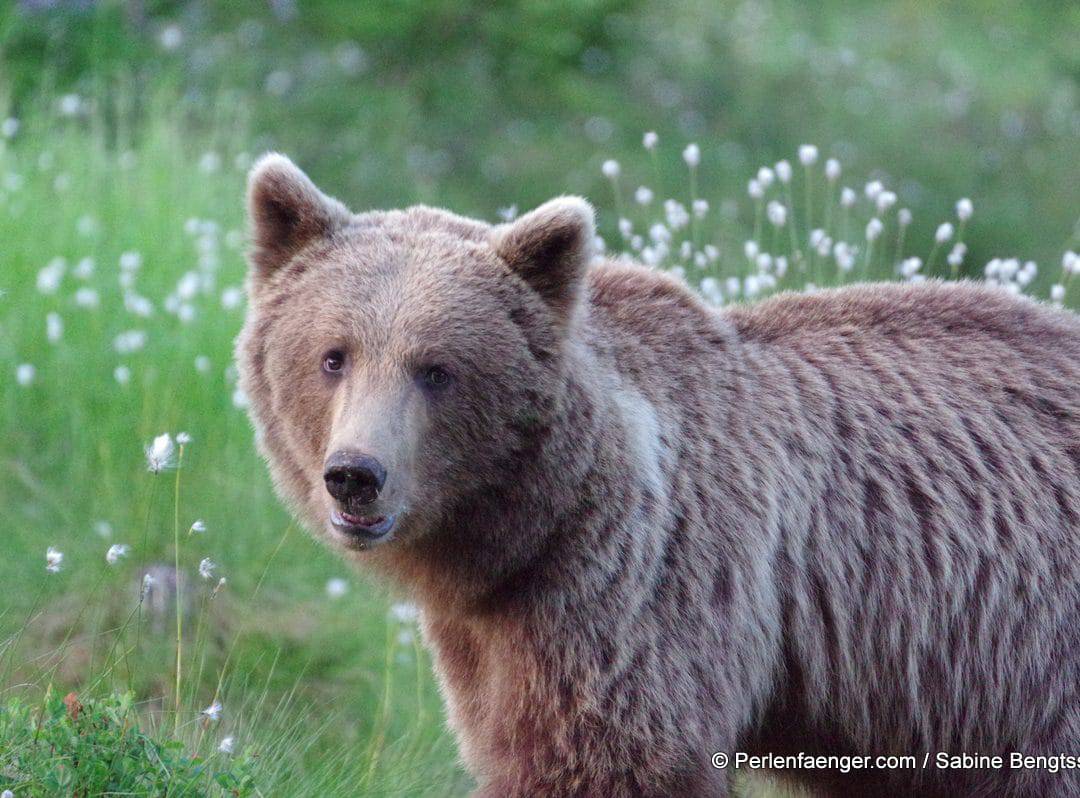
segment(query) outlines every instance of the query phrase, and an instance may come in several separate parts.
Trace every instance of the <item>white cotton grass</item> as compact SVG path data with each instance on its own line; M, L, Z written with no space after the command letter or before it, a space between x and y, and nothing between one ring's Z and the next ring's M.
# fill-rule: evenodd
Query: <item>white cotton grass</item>
M207 528L205 521L198 519L192 523L189 529L189 535L194 534L204 534Z
M33 364L27 363L23 363L16 366L15 373L16 384L21 387L28 387L33 384L36 376L36 368Z
M176 467L176 445L171 435L167 432L159 435L145 448L146 461L148 470L153 473L158 473Z
M64 336L64 318L58 313L54 311L45 315L45 338L48 338L50 343L58 343Z
M201 560L198 567L198 572L201 578L205 580L209 580L214 576L214 572L218 565L210 558L208 557Z
M227 736L222 738L218 746L218 752L226 754L233 754L235 746L235 738L232 736Z
M130 551L130 546L127 544L112 544L106 552L105 558L108 565L114 565L122 559L127 556Z
M601 171L602 175L610 180L616 180L619 176L621 172L621 168L619 162L613 159L609 159L604 161L601 167Z
M200 715L210 722L215 722L219 720L222 714L223 707L220 701L214 700L211 704L200 712Z
M657 147L659 142L659 138L657 133L653 131L644 132L642 143L644 148L649 151L654 151Z
M340 577L330 578L326 583L325 588L326 595L332 599L340 599L348 593L349 587L348 581Z
M954 202L956 215L932 230L928 241L922 228L914 227L912 209L902 204L901 192L883 170L863 182L841 185L846 168L837 157L825 157L815 144L796 147L795 157L753 167L745 184L750 203L749 212L740 211L738 200L730 198L710 206L697 189L703 149L693 142L682 149L683 160L690 168L689 193L663 198L649 186L640 186L623 202L617 180L612 179L620 247L611 250L611 257L631 258L696 285L703 299L714 304L753 299L779 289L817 290L817 286L890 277L912 282L959 275L970 267L964 233L973 212L973 202L965 196ZM985 280L1014 292L1028 292L1037 284L1035 263L1006 258ZM1071 251L1062 260L1061 278L1054 284L1067 288L1067 277L1080 272L1080 259ZM645 136L642 141L656 167L657 137ZM1052 302L1065 302L1061 288L1050 289ZM621 163L615 176L630 177L630 168Z
M61 570L64 558L64 553L51 546L47 548L45 557L46 561L46 571L49 573L56 573Z

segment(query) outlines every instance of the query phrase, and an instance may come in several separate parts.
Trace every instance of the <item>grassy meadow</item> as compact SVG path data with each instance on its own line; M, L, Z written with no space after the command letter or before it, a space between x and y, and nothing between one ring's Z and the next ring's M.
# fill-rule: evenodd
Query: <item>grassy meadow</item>
M1079 10L1048 3L959 2L938 10L917 2L799 4L795 2L517 2L495 11L470 3L17 2L0 9L0 516L6 534L0 573L0 786L16 795L461 795L468 790L411 608L313 543L276 500L236 386L231 347L244 315L244 176L253 158L269 147L287 151L323 186L357 209L427 202L496 221L559 193L582 193L595 203L606 250L678 272L716 305L865 279L973 278L1073 306L1080 239Z

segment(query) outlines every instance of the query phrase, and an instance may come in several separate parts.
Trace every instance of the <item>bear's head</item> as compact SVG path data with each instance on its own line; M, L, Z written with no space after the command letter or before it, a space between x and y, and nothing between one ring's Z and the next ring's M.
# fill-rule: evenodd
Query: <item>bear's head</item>
M581 299L594 236L592 208L581 198L554 199L512 223L494 226L426 207L356 214L323 193L286 157L267 154L251 170L248 194L251 235L248 316L236 348L241 380L278 491L316 536L336 547L359 552L397 548L440 533L446 518L464 503L479 502L512 471L549 424L564 383L563 366L583 304Z

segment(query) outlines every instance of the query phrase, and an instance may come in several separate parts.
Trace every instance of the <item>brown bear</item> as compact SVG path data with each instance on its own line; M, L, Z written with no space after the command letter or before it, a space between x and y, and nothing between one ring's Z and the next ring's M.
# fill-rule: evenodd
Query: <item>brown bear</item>
M285 157L269 154L250 173L252 240L249 314L237 348L242 380L276 487L317 537L407 592L418 606L464 761L485 796L727 796L741 755L774 755L762 765L817 794L842 796L1080 796L1080 681L1080 323L1072 314L976 284L862 285L717 310L663 272L593 258L593 210L581 198L557 198L511 223L494 226L427 207L355 214L323 194ZM912 764L856 763L840 757L910 755ZM962 754L1004 757L1002 766L958 767Z

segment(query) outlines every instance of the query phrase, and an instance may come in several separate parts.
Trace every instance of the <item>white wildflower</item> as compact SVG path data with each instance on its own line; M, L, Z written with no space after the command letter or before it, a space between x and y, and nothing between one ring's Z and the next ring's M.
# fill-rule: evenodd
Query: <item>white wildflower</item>
M764 189L756 179L752 179L748 182L747 189L748 194L752 199L759 200L764 196Z
M700 147L695 143L689 143L683 151L682 155L683 159L690 168L694 168L698 166L700 162Z
M766 208L768 220L776 227L784 227L787 217L787 207L778 201L773 200L769 202Z
M897 201L897 196L894 192L885 190L879 193L876 199L876 204L879 212L884 213L894 206Z
M850 208L855 204L857 196L854 190L848 187L844 187L841 192L840 199L841 205L846 208Z
M398 602L391 606L389 612L390 617L395 621L403 624L416 622L419 617L419 610L417 606L411 603L405 602Z
M232 754L234 751L235 741L233 736L225 736L220 742L218 746L218 751L227 754Z
M125 365L118 365L114 370L113 375L116 382L121 385L125 385L129 384L131 377L131 371L129 367Z
M73 94L67 94L61 97L59 103L59 110L62 116L74 116L79 114L83 108L83 102L81 96Z
M664 204L665 216L668 224L672 230L680 230L688 224L690 219L689 214L683 204L673 199L667 199Z
M957 242L952 248L947 257L947 261L950 266L955 267L960 266L963 262L967 249L966 245L962 242Z
M141 588L140 597L140 601L144 600L148 594L156 584L156 580L150 573L146 573L143 578Z
M743 291L746 297L753 298L760 292L761 284L757 275L750 275L745 278L744 283Z
M219 701L215 700L211 705L202 710L200 714L208 720L215 722L219 720L223 709L222 705Z
M98 293L95 289L85 286L78 288L75 293L74 298L75 303L80 307L88 309L94 309L100 306L100 298Z
M1051 288L1050 297L1053 302L1059 304L1063 303L1066 292L1065 286L1062 284L1054 284Z
M774 272L778 278L783 278L787 272L788 266L788 259L784 256L776 256L774 263Z
M715 246L711 244L706 244L703 249L703 251L709 261L714 263L719 257L719 249Z
M868 223L865 231L866 239L870 242L872 242L878 238L883 231L883 223L877 218L873 216Z
M916 257L911 257L904 260L900 266L900 274L904 277L909 279L915 276L922 267L922 262L920 258Z
M50 573L56 573L61 570L64 554L55 548L51 546L46 550L46 570Z
M113 343L114 349L119 355L128 354L139 351L145 346L147 339L147 334L141 330L130 330L121 333L116 336Z
M195 533L196 534L200 534L205 532L207 528L205 523L201 518L193 522L189 530L189 534Z
M208 373L212 366L210 359L204 355L198 355L193 362L196 370L201 373Z
M897 218L900 226L905 227L909 226L912 221L912 212L907 208L901 208L898 212Z
M4 119L2 123L0 123L0 136L7 139L14 137L18 131L20 125L19 120L13 117L9 117Z
M622 236L627 239L632 237L633 233L633 222L629 219L624 217L619 219L618 224L618 228Z
M518 208L516 204L515 204L498 209L497 213L500 219L505 222L511 222L518 216ZM230 231L230 235L233 233L239 231ZM239 246L239 240L235 243ZM227 244L229 242L227 236Z
M332 599L338 599L342 597L348 592L349 586L348 582L343 578L335 577L328 580L326 584L325 589L327 596Z
M78 278L83 280L88 279L93 276L95 269L95 260L91 257L84 257L78 261L73 270L73 275Z
M818 149L815 145L805 144L799 147L798 152L799 162L805 166L812 166L818 159Z
M705 217L709 209L709 205L707 201L703 199L695 199L692 204L692 209L695 217L701 219Z
M1062 259L1062 268L1064 272L1068 274L1080 272L1080 255L1074 251L1070 250L1064 253Z
M755 264L759 272L767 272L772 268L773 260L771 254L764 252L758 254Z
M136 251L127 251L122 253L119 259L119 265L122 271L129 272L133 272L139 270L142 264L142 257L140 253Z
M702 296L706 299L714 304L722 304L723 300L723 296L717 279L711 276L702 279L699 286Z
M212 578L216 563L210 558L208 557L201 560L198 567L198 573L204 580L208 580Z
M652 190L645 186L641 186L636 189L634 196L637 203L643 206L648 206L652 201L654 197L654 194Z
M835 158L829 158L825 163L825 176L829 182L834 183L838 180L841 174L841 163Z
M55 257L44 267L38 272L36 286L39 293L49 295L57 292L67 267L67 261L62 257Z
M766 166L762 166L757 173L757 179L759 183L764 189L768 189L773 183L776 176L773 170Z
M948 241L953 237L954 232L954 228L952 224L948 222L943 222L937 229L935 236L935 240L939 245Z
M668 243L671 239L671 233L667 227L659 222L650 227L649 232L650 239L655 243Z
M620 164L616 160L610 159L603 162L601 169L603 176L609 179L613 180L619 177L621 170Z
M34 365L28 363L24 363L17 366L15 371L16 383L22 387L27 387L33 383L36 375L36 369Z
M56 343L60 341L63 336L64 326L62 317L57 312L49 312L46 317L46 336L49 342Z
M99 520L94 523L93 527L96 534L102 538L107 539L111 537L113 532L111 524L105 520Z
M653 131L648 131L643 136L643 147L647 150L652 151L657 147L659 139L657 133Z
M159 473L164 470L174 467L176 448L173 439L169 433L164 433L154 438L153 442L145 448L146 457L148 470L154 473Z
M877 196L885 189L881 181L874 180L867 183L864 189L865 196L871 201L876 201Z
M956 204L956 210L957 216L960 221L967 221L973 215L973 202L968 198L961 198Z
M791 181L792 175L792 168L790 164L787 160L781 160L776 163L774 168L777 177L782 184L787 184Z
M201 172L208 174L216 173L221 169L221 158L219 154L215 152L210 151L203 154L199 161L198 167Z
M752 261L756 259L756 257L760 250L759 244L753 240L747 240L744 245L744 253L747 258Z
M130 546L126 544L112 544L109 548L105 556L107 564L114 565L122 558L126 556L130 550Z

